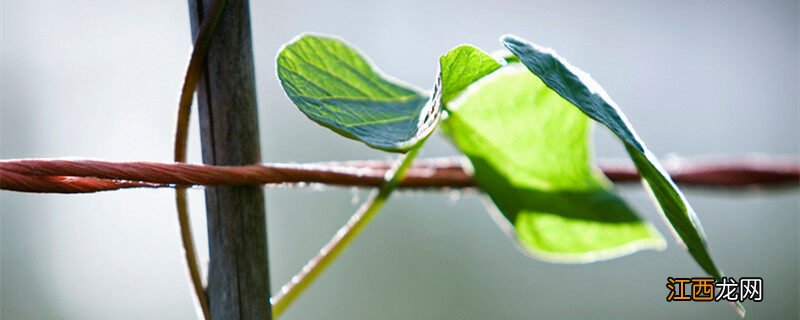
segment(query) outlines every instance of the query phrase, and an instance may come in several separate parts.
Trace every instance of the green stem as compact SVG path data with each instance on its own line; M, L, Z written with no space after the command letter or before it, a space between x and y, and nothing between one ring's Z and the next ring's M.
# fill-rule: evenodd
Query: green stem
M271 300L273 307L273 315L275 319L279 318L283 313L304 291L345 249L381 208L393 191L397 188L403 177L417 155L425 140L421 140L416 146L396 160L392 167L386 174L386 182L377 190L372 193L369 198L350 218L344 226L340 228L331 240L321 249L319 253L304 266Z

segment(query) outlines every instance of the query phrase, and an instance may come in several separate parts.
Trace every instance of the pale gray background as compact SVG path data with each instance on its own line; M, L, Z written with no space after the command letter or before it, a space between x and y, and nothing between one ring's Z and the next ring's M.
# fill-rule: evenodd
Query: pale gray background
M314 31L340 35L362 48L385 72L427 88L434 80L438 55L461 43L471 43L490 51L499 48L498 36L511 32L553 48L595 77L619 103L658 156L715 154L744 155L755 152L794 156L798 155L798 52L798 1L551 1L501 0L489 1L254 1L252 13L263 148L266 161L309 161L384 158L389 156L342 138L307 120L285 97L274 76L273 59L279 46L301 32ZM441 194L404 194L396 196L334 266L287 313L284 319L654 319L737 319L730 306L722 303L665 303L665 277L700 275L699 268L673 240L665 252L647 252L593 265L553 265L529 259L515 249L484 212L478 197ZM2 1L2 158L79 156L116 160L169 161L177 93L190 49L188 9L184 1L38 1L8 0ZM0 192L1 245L0 314L1 319L194 319L194 314L179 248L172 190L130 190L89 195L46 195ZM686 191L704 223L716 259L731 276L765 277L764 303L747 303L751 319L789 319L798 317L798 189L779 192L712 192L694 189ZM306 262L356 208L351 189L335 189L324 192L309 190L268 190L267 196L273 292ZM622 193L642 214L666 231L641 187L621 187ZM597 154L604 158L624 158L623 150L604 130L598 130ZM190 192L198 240L205 253L202 191ZM423 156L454 155L454 149L438 136L426 147ZM195 163L200 157L195 121L191 149Z

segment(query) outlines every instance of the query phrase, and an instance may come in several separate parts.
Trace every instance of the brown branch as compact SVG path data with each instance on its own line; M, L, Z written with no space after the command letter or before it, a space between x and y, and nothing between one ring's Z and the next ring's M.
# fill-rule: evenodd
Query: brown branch
M381 161L361 161L302 164L267 164L236 166L215 166L174 163L140 162L118 162L91 160L32 159L28 160L0 160L0 189L25 192L68 193L82 193L132 188L156 188L180 186L197 186L318 183L339 186L376 187L381 185L389 163ZM678 165L667 166L668 171L678 184L711 187L732 187L797 185L800 181L800 164L795 160L757 159L745 159L713 163L684 161ZM460 158L441 158L416 161L401 184L402 188L466 188L474 186L471 176L465 171ZM639 182L639 176L634 167L602 165L602 170L613 182Z
M174 162L186 162L188 131L191 108L194 94L203 69L203 63L211 41L211 37L220 19L227 0L214 0L199 26L194 38L194 45L185 74L178 105L178 111L176 121L176 130L174 138ZM184 256L188 274L194 291L195 304L200 318L206 320L211 320L211 315L204 287L192 233L186 188L178 187L175 191L176 207Z

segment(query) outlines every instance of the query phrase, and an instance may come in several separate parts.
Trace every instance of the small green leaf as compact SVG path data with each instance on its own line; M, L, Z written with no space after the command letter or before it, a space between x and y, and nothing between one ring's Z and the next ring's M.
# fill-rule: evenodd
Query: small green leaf
M443 101L446 103L456 97L472 83L500 68L501 64L491 56L476 47L468 45L462 45L449 51L440 57L440 68L443 86Z
M370 63L363 55L340 39L312 34L305 34L296 38L282 48L277 58L277 73L283 87L288 96L299 108L310 119L346 137L361 141L371 147L392 152L406 152L433 131L438 124L441 109L440 80L435 86L432 98L417 89L386 76Z
M503 43L531 72L537 76L549 87L593 119L603 124L622 140L629 154L642 176L645 184L651 191L661 210L692 256L707 273L719 281L723 274L713 261L707 246L704 233L695 212L654 155L641 140L618 107L602 88L586 73L571 65L551 49L542 48L515 36L507 35L502 38ZM737 304L740 314L744 312L743 306Z
M428 95L415 88L384 75L359 52L339 38L304 33L283 47L277 57L277 73L283 87L288 96L299 108L310 119L346 137L361 141L373 148L394 152L406 152L433 131L438 124L442 104L454 98L473 82L499 68L501 63L479 49L465 44L451 50L440 58L440 72L432 94Z
M511 64L479 81L466 93L450 103L450 113L442 124L443 130L472 163L476 181L514 228L505 228L530 253L538 258L555 262L589 262L621 256L643 249L662 249L665 245L661 236L650 224L641 220L623 200L610 191L611 184L593 164L589 143L591 128L591 120L569 104L519 64Z

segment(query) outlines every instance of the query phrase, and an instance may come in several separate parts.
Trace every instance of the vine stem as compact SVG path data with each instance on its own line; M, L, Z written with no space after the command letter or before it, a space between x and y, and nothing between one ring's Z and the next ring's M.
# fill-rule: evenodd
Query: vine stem
M425 140L423 140L408 152L395 161L392 167L386 172L385 183L378 189L373 191L370 196L338 231L330 241L303 267L299 273L292 277L290 281L284 285L276 295L270 299L273 306L273 316L278 319L285 311L324 270L347 248L352 241L369 222L382 207L391 194L400 184Z
M211 36L219 21L227 0L215 0L212 4L210 10L203 19L195 37L195 41L183 82L179 99L174 140L174 161L180 163L186 162L188 130L192 101L202 70L204 57L211 42ZM175 200L182 246L184 251L184 259L194 293L194 300L197 314L202 319L211 320L211 315L204 287L194 242L187 200L186 186L177 186L175 190Z
M115 190L126 188L168 188L179 186L260 185L258 184L296 186L311 183L340 186L379 187L384 183L384 176L392 163L381 161L358 161L299 164L278 164L274 163L238 166L220 166L174 163L142 162L124 162L93 160L60 159L13 159L0 161L0 189L23 192L56 193L85 193ZM800 164L796 159L760 158L729 159L724 161L698 161L692 160L666 161L666 168L676 183L688 186L724 188L769 187L794 186L800 184ZM441 189L468 188L475 186L468 169L462 166L464 158L437 158L414 161L399 188ZM639 176L635 168L629 165L600 165L603 172L612 182L639 182Z

